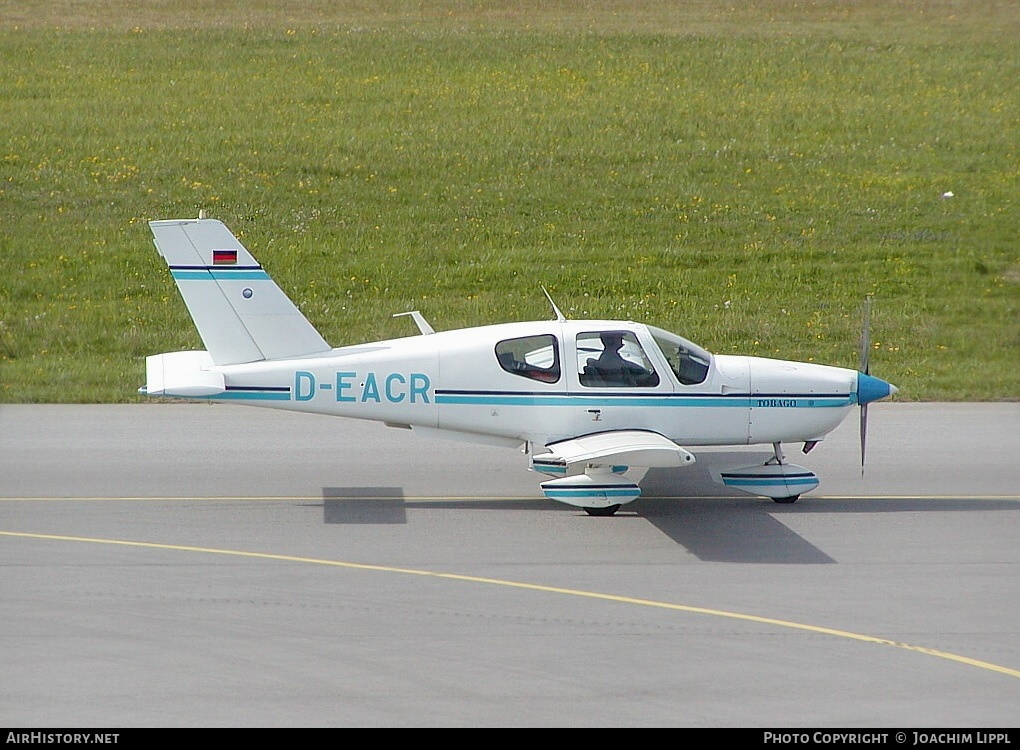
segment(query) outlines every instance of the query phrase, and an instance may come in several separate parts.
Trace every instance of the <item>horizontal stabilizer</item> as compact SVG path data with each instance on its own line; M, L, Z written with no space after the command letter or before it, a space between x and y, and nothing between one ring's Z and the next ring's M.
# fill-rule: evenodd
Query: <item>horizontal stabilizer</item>
M181 351L150 356L146 357L146 385L143 390L146 396L157 396L195 398L215 396L224 392L225 388L224 374L208 370L213 364L207 351Z
M305 356L329 351L330 347L318 332L222 222L211 219L151 221L150 226L157 249L165 260L214 364L223 365Z
M550 454L535 457L535 461L542 459L558 459L569 465L585 463L610 466L622 464L631 466L665 468L685 466L695 463L695 456L659 433L641 430L622 430L594 434L547 444Z

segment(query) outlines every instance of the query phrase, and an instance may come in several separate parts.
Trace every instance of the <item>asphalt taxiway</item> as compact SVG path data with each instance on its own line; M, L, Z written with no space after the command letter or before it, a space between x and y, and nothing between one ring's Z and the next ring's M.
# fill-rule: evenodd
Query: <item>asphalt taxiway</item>
M866 474L861 477L857 425L853 417L807 456L788 449L788 458L819 473L821 487L790 506L729 491L709 481L710 469L767 454L761 448L707 450L690 470L648 472L642 498L606 519L544 499L523 455L508 449L430 439L371 423L240 407L203 405L0 405L0 723L30 727L381 726L954 727L1015 727L1020 680L1020 404L881 404L871 405Z

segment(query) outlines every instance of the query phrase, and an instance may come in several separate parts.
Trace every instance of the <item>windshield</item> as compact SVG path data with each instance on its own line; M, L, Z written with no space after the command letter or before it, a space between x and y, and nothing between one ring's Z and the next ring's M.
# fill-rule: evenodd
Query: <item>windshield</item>
M694 385L704 382L708 374L711 357L710 353L685 339L662 329L649 326L649 330L664 356L680 383L686 385Z

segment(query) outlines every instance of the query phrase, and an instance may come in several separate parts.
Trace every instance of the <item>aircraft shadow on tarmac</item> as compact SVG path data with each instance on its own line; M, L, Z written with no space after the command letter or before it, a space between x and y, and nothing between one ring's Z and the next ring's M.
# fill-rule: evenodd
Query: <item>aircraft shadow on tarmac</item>
M324 523L332 524L405 524L408 509L450 509L467 512L471 510L538 510L542 512L575 513L581 523L648 521L692 554L705 561L814 564L833 563L832 559L769 514L773 502L761 499L755 508L735 506L755 502L755 498L720 498L727 506L720 506L719 500L706 498L643 498L609 518L589 517L580 509L554 503L543 498L518 499L405 500L401 489L392 487L351 487L347 488L325 488L323 501Z
M695 467L683 469L650 469L641 481L643 496L610 518L587 517L581 509L549 502L537 495L533 498L513 498L407 499L402 487L323 487L323 514L324 524L405 524L408 509L503 510L531 510L576 514L583 523L615 523L643 519L702 561L783 564L831 564L837 562L781 521L785 514L901 512L967 510L1020 510L1020 504L1004 500L899 498L813 498L809 494L793 505L777 505L770 500L727 489L711 480L712 466L732 466L735 458L750 464L756 457L745 453L715 453Z

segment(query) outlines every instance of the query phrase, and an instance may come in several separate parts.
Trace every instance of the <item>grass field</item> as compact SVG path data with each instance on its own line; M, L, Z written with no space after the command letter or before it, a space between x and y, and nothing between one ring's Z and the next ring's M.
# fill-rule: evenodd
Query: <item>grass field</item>
M1020 3L977 0L588 1L199 2L195 1L0 2L0 403L137 401L147 354L202 346L153 244L146 221L209 214L229 224L333 346L415 333L412 324L390 314L419 308L438 329L550 316L542 285L568 316L640 319L675 331L716 352L754 354L857 366L863 298L874 295L872 372L897 384L906 400L1020 399L1020 86Z

